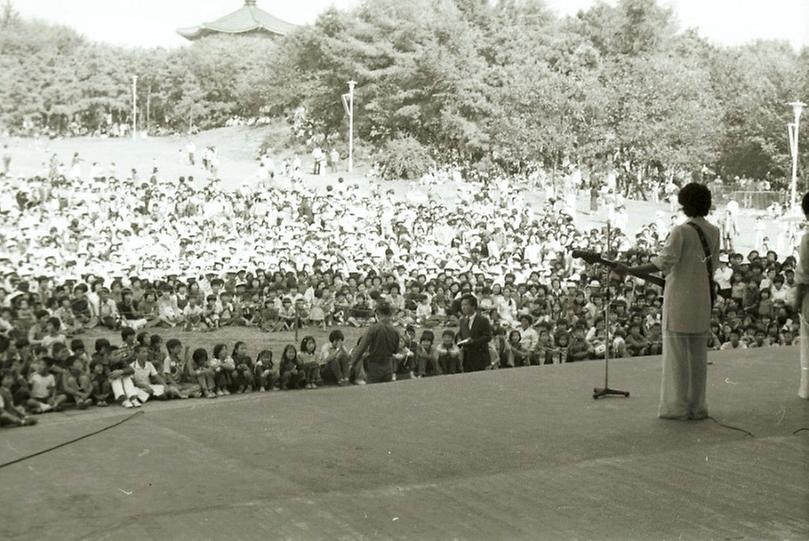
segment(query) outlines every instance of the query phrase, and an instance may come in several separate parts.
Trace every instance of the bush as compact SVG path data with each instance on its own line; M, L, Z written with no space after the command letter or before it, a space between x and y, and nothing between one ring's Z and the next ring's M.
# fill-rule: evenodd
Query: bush
M382 165L385 178L392 179L417 179L424 175L435 165L429 149L411 136L402 136L387 142L377 156L377 160Z

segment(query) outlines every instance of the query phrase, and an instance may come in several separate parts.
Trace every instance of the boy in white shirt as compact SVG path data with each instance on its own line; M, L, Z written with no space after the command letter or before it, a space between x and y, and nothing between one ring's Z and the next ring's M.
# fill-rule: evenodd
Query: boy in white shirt
M163 398L187 398L187 395L182 395L176 387L171 385L167 385L154 366L149 360L149 349L143 345L139 345L134 348L135 360L131 365L134 372L132 379L135 386L147 393L152 397Z
M53 374L51 373L47 362L43 360L39 362L34 373L29 377L30 395L27 404L28 409L35 413L44 413L48 411L61 411L61 405L66 401L67 397L63 394L57 394L56 380Z

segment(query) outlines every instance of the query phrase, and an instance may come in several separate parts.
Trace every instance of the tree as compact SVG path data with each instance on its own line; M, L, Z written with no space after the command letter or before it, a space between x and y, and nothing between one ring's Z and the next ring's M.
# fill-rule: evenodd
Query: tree
M20 20L19 12L16 11L11 0L5 0L5 1L0 9L0 28L4 29L8 29L19 24Z
M784 178L791 174L791 162L786 134L786 124L792 120L792 110L786 105L800 95L800 72L796 68L799 59L787 42L758 42L749 46L718 49L710 59L714 91L723 108L723 133L721 139L721 155L717 165L720 172L727 177L739 176Z

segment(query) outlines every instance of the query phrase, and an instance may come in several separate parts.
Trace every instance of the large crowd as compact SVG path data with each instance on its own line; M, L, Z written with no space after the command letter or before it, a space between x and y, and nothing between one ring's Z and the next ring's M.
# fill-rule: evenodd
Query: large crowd
M623 201L608 185L598 189L613 227L608 247L605 228L583 230L576 225L575 196L581 177L550 187L546 181L500 178L454 183L451 174L438 172L420 184L426 191L421 197L397 198L378 181L365 188L337 179L319 193L300 182L299 164L286 163L277 174L268 163L258 185L227 192L216 179L163 179L156 166L144 180L96 164L88 175L75 155L73 165L22 178L8 174L0 186L0 370L0 423L8 425L32 424L30 413L114 403L136 408L151 398L216 397L231 393L364 383L362 368L349 364L351 349L340 328L368 326L379 301L391 304L404 347L395 367L400 380L464 371L456 337L462 295L472 293L495 329L490 348L493 369L614 357L660 354L662 290L635 277L620 278L571 257L571 248L594 251L633 264L649 261L676 220L663 212L630 236ZM715 306L710 348L728 349L796 344L799 323L793 308L795 258L769 252L725 253L715 275L720 292ZM261 332L299 330L305 336L300 344L287 344L280 353L265 349L251 359L243 342L216 345L212 351L193 346L195 333L212 332L227 326L253 327ZM457 184L457 204L448 204L434 187L443 181ZM540 183L546 192L542 206L527 202L524 191ZM330 330L326 343L316 344L312 329Z

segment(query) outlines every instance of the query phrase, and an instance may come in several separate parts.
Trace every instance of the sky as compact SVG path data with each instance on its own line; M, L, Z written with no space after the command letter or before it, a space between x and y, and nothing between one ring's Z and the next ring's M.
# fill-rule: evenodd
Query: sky
M176 29L214 20L239 8L244 2L239 0L12 0L15 7L23 16L37 18L70 26L91 39L121 45L151 47L155 46L174 47L188 44L185 40L176 34ZM697 28L700 34L716 44L739 45L758 39L778 39L790 41L796 49L809 45L809 0L660 0L662 4L672 7L682 28ZM358 5L361 0L258 0L259 7L286 21L298 24L312 23L320 12L331 6L344 9ZM571 15L594 4L596 0L546 0L546 4L559 15ZM605 0L613 4L617 0Z

